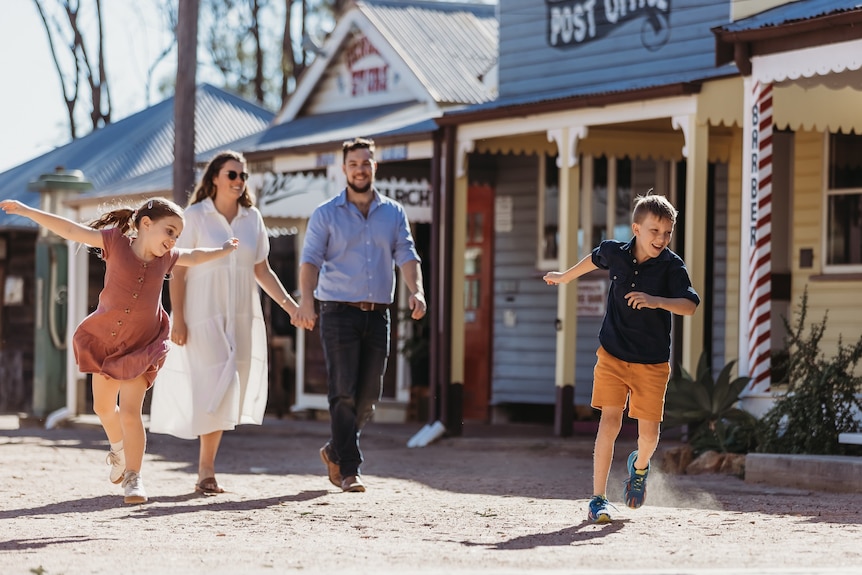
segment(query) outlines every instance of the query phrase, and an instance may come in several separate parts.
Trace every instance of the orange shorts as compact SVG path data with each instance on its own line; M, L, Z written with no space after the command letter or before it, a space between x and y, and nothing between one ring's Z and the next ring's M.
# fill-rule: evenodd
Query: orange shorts
M662 421L665 395L670 374L670 363L647 364L627 363L613 356L600 346L596 352L597 360L594 370L594 379L591 404L596 410L605 407L625 407L628 402L630 418L654 421Z

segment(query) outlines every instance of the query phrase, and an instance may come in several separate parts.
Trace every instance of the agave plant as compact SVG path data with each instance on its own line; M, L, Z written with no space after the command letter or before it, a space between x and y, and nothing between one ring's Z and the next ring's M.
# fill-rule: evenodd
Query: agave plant
M732 361L726 364L715 380L704 353L699 359L695 378L682 367L681 375L669 381L665 402L665 426L687 425L689 429L689 442L696 454L711 449L723 452L749 452L756 446L757 420L753 415L737 407L739 396L751 379L746 376L732 378L731 373L736 362Z

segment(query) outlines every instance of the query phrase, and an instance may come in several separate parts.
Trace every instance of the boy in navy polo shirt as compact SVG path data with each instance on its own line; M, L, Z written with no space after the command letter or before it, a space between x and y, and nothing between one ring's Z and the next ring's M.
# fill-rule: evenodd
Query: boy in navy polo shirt
M630 417L638 420L638 448L629 455L627 462L628 478L625 482L624 491L626 506L638 509L644 502L651 457L657 448L670 369L671 315L693 315L701 300L693 288L683 260L669 248L678 212L665 196L647 194L636 198L632 216L633 238L628 242L607 239L578 263L564 272L548 272L543 279L550 285L566 283L596 269L608 270L611 282L605 314L600 332L591 405L602 411L594 451L594 490L589 505L588 519L595 523L608 523L611 519L606 491L616 438L621 428L623 413L628 403Z

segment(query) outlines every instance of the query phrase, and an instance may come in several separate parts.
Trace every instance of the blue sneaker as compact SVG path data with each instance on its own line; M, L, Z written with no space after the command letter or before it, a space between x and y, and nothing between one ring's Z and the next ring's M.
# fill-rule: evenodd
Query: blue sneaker
M588 520L597 524L609 523L611 521L611 517L609 509L609 503L606 497L599 495L595 495L590 500L589 505Z
M635 450L629 455L627 463L627 468L629 475L624 485L624 498L627 506L633 509L639 508L644 504L646 492L646 482L650 469L650 464L644 470L635 469L634 465L639 451Z

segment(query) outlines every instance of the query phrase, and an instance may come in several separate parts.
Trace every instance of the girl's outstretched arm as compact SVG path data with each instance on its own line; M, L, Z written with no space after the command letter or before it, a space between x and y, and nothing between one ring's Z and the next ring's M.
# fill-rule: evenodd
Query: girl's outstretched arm
M192 266L200 264L226 256L237 249L239 242L238 238L231 238L225 242L221 248L206 248L184 249L179 249L180 254L175 265L184 266Z
M8 214L18 215L32 220L40 226L45 228L65 239L98 248L104 248L101 232L63 217L36 209L14 200L1 200L0 208Z

